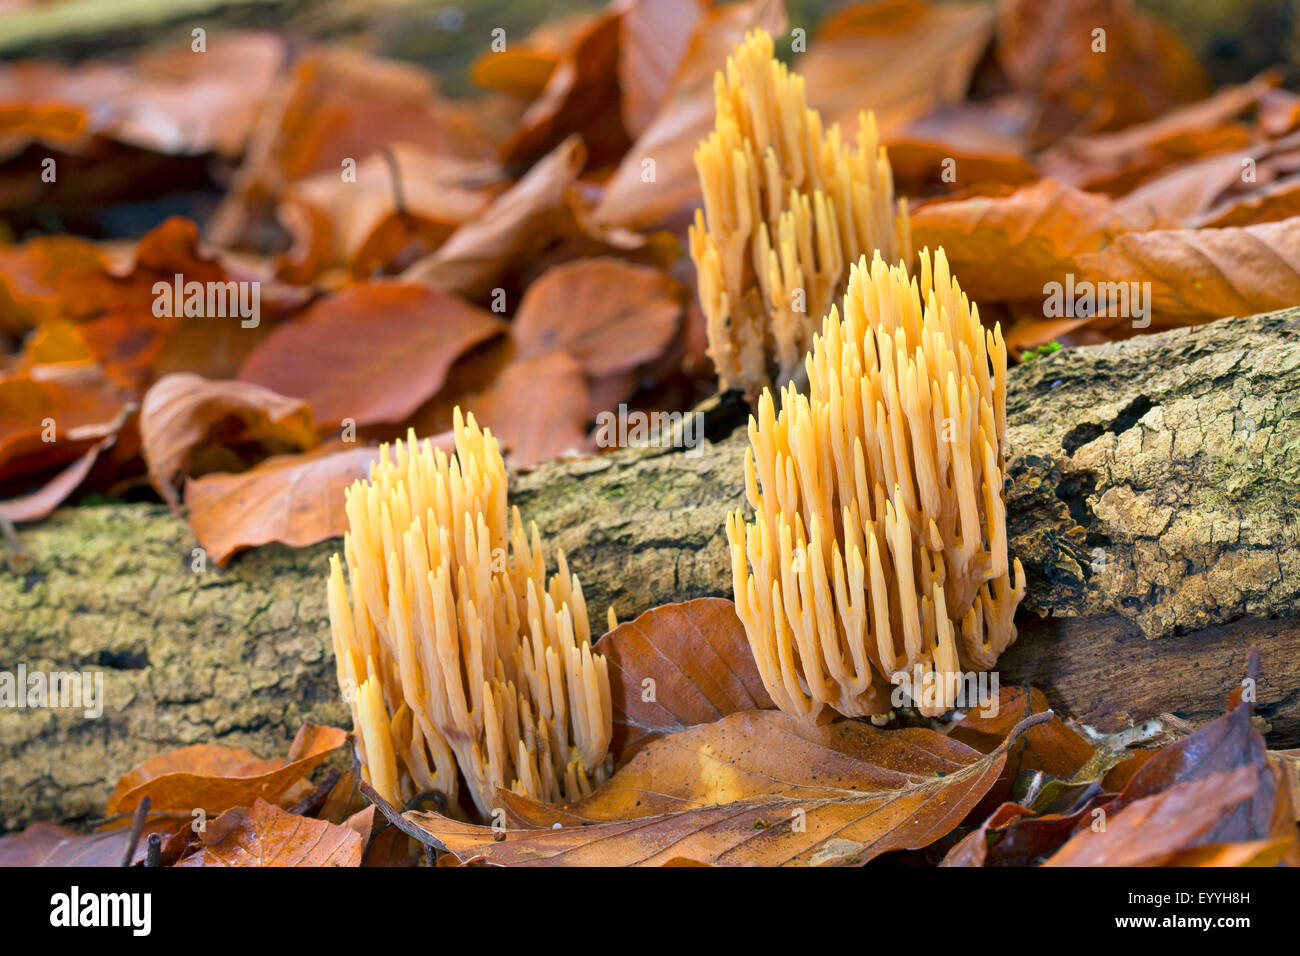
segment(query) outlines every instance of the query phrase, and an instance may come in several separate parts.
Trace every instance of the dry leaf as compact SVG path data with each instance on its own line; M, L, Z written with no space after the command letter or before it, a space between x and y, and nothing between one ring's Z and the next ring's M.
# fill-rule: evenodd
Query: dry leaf
M183 500L188 510L192 531L209 556L221 565L240 549L276 542L299 548L341 535L347 530L343 491L354 481L366 478L379 449L334 441L308 454L274 456L244 473L216 473L187 481ZM450 447L449 438L442 443Z
M620 763L649 739L748 710L769 709L774 706L763 685L743 628L731 601L718 598L703 598L661 606L647 611L604 635L593 648L608 661L614 716L614 732L610 749Z
M1006 757L1003 749L985 757L953 740L920 728L886 732L852 720L810 729L775 710L737 714L651 742L595 794L568 809L531 805L536 820L580 819L585 825L506 830L502 840L493 828L461 823L430 813L409 812L400 818L412 835L445 848L463 862L481 856L486 862L513 865L659 865L681 855L707 864L810 865L862 864L886 851L926 846L951 831L996 780ZM510 804L517 809L528 802L516 797ZM1046 717L1037 714L1022 729Z
M993 9L984 3L930 3L925 0L884 0L840 9L822 21L806 52L792 66L805 78L809 105L821 112L826 126L839 122L847 136L856 134L860 112L873 111L882 136L887 143L913 122L941 107L958 103L964 99L975 67L992 37Z
M595 223L637 229L680 226L687 222L702 198L693 156L700 141L706 137L714 122L713 76L748 29L762 27L775 34L785 28L784 4L767 0L754 0L748 3L734 3L715 7L700 21L658 114L631 147L606 185L592 215ZM647 179L647 161L652 161L654 176Z
M1277 222L1219 229L1173 229L1120 235L1106 249L1078 256L1078 278L1095 283L1132 282L1151 283L1150 307L1162 322L1182 324L1207 321L1225 316L1258 314L1300 303L1300 217Z
M1074 835L1044 866L1128 866L1161 865L1179 853L1206 843L1220 825L1223 817L1236 813L1259 794L1262 778L1271 777L1268 771L1252 766L1242 766L1232 771L1212 774L1174 785L1151 796L1135 800L1118 810L1112 802L1105 830L1084 829Z
M287 813L258 797L221 840L208 845L177 863L178 867L240 866L276 867L355 867L361 864L366 837L355 828Z
M461 354L506 328L495 316L440 290L416 283L375 281L353 285L313 305L303 314L278 328L250 354L240 370L239 378L284 395L300 397L310 404L318 426L332 426L350 418L357 426L404 421L443 386L449 367Z
M347 743L348 735L342 730L305 723L297 734L286 759L260 759L246 750L206 744L195 745L159 755L144 761L120 779L107 804L106 816L132 812L144 797L151 798L150 812L176 811L186 813L200 807L212 816L233 808L250 805L257 798L278 800L332 752Z
M668 347L678 327L686 291L663 271L610 258L580 260L553 268L528 287L510 329L517 346L520 361L560 348L578 361L587 375L593 378L625 372L658 357Z
M1079 255L1103 248L1124 233L1173 224L1141 209L1121 211L1109 197L1083 192L1046 179L1001 198L978 197L930 203L912 213L912 237L914 249L943 247L954 275L971 298L983 305L986 301L1042 298L1045 282L1061 282L1067 272L1075 271Z
M152 386L141 405L140 428L144 455L154 487L173 508L179 508L178 479L187 474L199 473L212 467L192 467L210 442L225 447L254 444L266 454L313 449L318 443L309 406L300 400L292 399L256 385L233 381L210 381L194 374L178 373L164 377Z

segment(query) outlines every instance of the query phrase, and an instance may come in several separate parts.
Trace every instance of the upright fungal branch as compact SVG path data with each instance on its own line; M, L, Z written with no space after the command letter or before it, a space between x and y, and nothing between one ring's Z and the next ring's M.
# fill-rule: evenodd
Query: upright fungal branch
M498 786L542 801L577 800L607 776L612 710L606 659L592 653L586 606L579 583L559 553L557 573L548 578L537 526L526 535L517 510L507 519L507 474L495 437L454 410L455 455L409 440L383 447L367 481L353 483L345 498L349 525L344 544L348 582L338 555L333 556L327 593L341 688L354 690L352 708L364 773L381 796L398 805L416 793L435 790L456 801L458 767L481 814L490 815Z
M806 360L808 395L786 386L776 413L771 391L765 389L750 425L745 475L752 522L738 510L727 518L736 605L765 684L781 710L813 724L834 710L849 717L888 713L893 684L906 683L921 712L933 716L953 707L962 670L987 670L1016 636L1012 617L1025 589L1022 567L1016 560L1014 586L1009 573L1003 487L1004 476L1006 351L999 327L988 333L939 252L920 256L920 283L901 266L887 268L878 254L869 268L864 257L852 270L841 317L832 306Z
M773 379L783 380L798 368L821 318L843 291L848 264L877 250L890 262L910 258L910 235L905 204L895 204L891 166L879 142L873 113L861 116L855 146L843 142L838 125L824 131L819 113L807 108L803 79L775 60L771 36L756 29L737 47L715 79L716 126L694 155L705 199L690 233L690 252L698 270L701 304L706 317L709 346L722 384L756 393Z

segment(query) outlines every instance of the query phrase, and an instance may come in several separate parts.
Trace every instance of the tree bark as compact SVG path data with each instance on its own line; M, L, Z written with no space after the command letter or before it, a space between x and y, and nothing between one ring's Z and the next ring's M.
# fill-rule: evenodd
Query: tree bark
M1009 385L1009 549L1026 567L1029 591L1019 615L1020 638L998 664L1002 683L1034 683L1062 714L1108 732L1166 711L1197 722L1216 715L1244 676L1247 647L1256 642L1264 655L1257 707L1278 747L1300 740L1300 309L1057 353L1012 370ZM157 752L202 741L245 747L265 757L284 752L301 722L349 723L336 689L325 599L326 560L337 541L297 550L274 546L247 552L225 569L191 570L192 534L161 505L66 508L21 534L25 555L0 555L0 670L103 671L106 704L98 720L70 710L0 710L0 753L5 753L0 826L13 829L31 820L96 816L120 774ZM657 604L731 592L724 526L726 511L744 506L744 429L693 452L641 448L548 465L513 480L512 498L581 576L595 623L611 603L623 621Z

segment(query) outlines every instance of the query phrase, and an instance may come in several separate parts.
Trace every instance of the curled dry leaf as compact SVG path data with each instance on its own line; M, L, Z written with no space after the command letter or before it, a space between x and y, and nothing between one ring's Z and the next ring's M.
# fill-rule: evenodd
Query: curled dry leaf
M1156 324L1182 324L1209 321L1223 316L1250 315L1287 307L1300 302L1300 217L1270 223L1217 229L1168 229L1120 235L1105 249L1078 256L1079 279L1097 283L1151 283L1150 304ZM1096 326L1129 325L1124 317L1108 321L1097 319Z
M1219 152L1246 148L1253 138L1249 128L1233 120L1258 104L1281 79L1272 70L1247 83L1224 88L1212 96L1116 132L1069 137L1045 152L1039 160L1043 176L1079 188L1119 195L1166 166Z
M238 820L217 840L177 863L178 867L249 867L360 867L369 827L364 834L354 827L300 816L286 812L257 797L249 810L241 812Z
M718 598L703 598L652 608L604 635L592 649L608 661L615 727L610 749L620 763L651 739L748 710L770 709L774 706L762 682L743 627L730 600Z
M355 284L313 305L304 314L280 326L249 355L240 370L239 378L285 395L300 397L310 403L318 426L333 426L350 418L358 427L381 423L399 423L413 414L420 405L442 388L452 363L469 349L505 329L505 324L489 313L436 288L417 283L376 281Z
M1224 817L1235 814L1257 796L1266 777L1271 780L1270 771L1254 766L1242 766L1231 771L1213 774L1174 785L1151 796L1135 800L1123 808L1123 812L1109 813L1106 828L1095 831L1090 828L1079 831L1042 865L1047 866L1139 866L1162 865L1179 853L1205 844L1220 826Z
M567 808L552 808L515 798L509 802L513 813L528 815L534 828L505 830L503 840L493 828L461 823L433 813L410 812L400 817L409 834L454 854L462 862L477 858L504 865L659 865L677 856L709 864L839 865L864 863L886 851L927 846L953 830L996 780L1006 758L1005 747L987 756L932 731L916 728L886 732L852 720L810 728L775 710L740 713L652 741L591 797ZM1048 716L1037 714L1023 723L1011 738Z
M209 467L193 468L210 442L226 448L253 444L266 453L308 450L318 444L309 405L298 399L290 398L257 385L234 381L211 381L186 372L168 375L152 386L141 404L140 427L143 451L153 485L172 507L179 509L178 482L185 475L213 469Z
M619 88L612 79L618 68L619 58L620 16L615 11L607 11L584 26L578 34L572 47L564 51L541 93L524 114L515 133L502 151L505 162L514 166L530 165L552 150L569 135L578 134L588 149L587 161L595 167L617 161L630 144L621 118Z
M481 215L462 226L432 255L414 264L402 276L408 280L425 282L470 299L481 300L498 284L498 276L539 254L556 239L574 235L579 231L572 192L586 157L585 148L578 137L569 137L530 169L528 173L492 203Z
M285 795L333 751L345 744L349 735L344 730L305 723L297 734L285 759L262 759L245 750L216 745L200 744L165 753L144 761L120 779L107 804L106 816L132 812L145 796L151 800L150 812L176 811L188 814L195 808L202 808L211 816L238 807L249 806L256 799L277 800Z

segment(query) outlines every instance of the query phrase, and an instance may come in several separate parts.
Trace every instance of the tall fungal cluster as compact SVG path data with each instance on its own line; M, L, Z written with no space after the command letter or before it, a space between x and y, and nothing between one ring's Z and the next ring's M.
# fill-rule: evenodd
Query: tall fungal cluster
M855 145L845 142L837 125L824 131L819 113L807 107L803 80L774 59L771 35L759 30L750 32L715 77L716 126L694 155L705 201L690 232L690 253L696 265L710 351L723 387L739 387L754 395L772 380L782 381L797 370L820 321L843 290L849 264L878 250L889 262L910 258L910 235L905 205L895 203L891 168L878 138L873 114L861 116Z
M586 607L578 578L569 574L562 552L549 579L536 525L527 536L517 510L507 514L507 476L496 438L455 409L453 456L413 438L382 449L368 480L355 482L347 491L344 554L332 558L327 591L340 685L351 700L364 776L382 797L399 806L415 794L438 790L456 802L459 770L480 813L491 815L498 787L548 802L579 799L608 775L612 709L606 659L592 652Z
M921 254L919 283L903 266L887 267L879 255L853 267L841 313L832 307L805 360L809 393L785 387L778 412L767 389L750 424L745 470L751 522L738 510L727 521L736 605L766 687L779 708L812 724L836 712L852 717L888 713L893 685L907 682L922 713L935 716L953 707L963 669L986 670L1015 638L1013 614L1024 593L1023 571L1017 559L1011 583L1002 488L1004 479L1006 348L998 327L989 333L952 276L942 251Z

